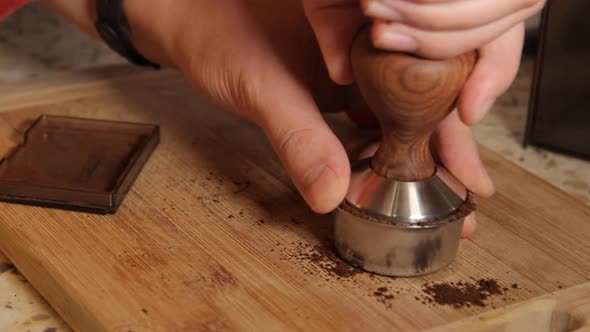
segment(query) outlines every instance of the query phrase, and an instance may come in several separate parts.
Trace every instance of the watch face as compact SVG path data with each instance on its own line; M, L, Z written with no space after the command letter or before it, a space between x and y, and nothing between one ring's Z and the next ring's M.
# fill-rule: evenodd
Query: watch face
M131 61L131 55L129 51L125 46L125 42L121 40L119 35L108 23L98 20L95 25L97 31L101 37L109 47L122 56Z

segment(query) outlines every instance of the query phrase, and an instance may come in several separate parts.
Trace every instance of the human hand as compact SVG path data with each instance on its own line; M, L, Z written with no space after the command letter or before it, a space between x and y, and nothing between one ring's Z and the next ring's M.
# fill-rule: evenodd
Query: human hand
M127 0L125 4L128 20L132 28L134 42L141 53L154 62L174 65L182 70L200 93L222 108L235 112L257 123L265 132L297 187L313 210L321 213L331 211L341 202L347 192L350 173L348 157L342 145L324 121L319 112L318 101L340 101L338 89L323 70L322 59L299 0L274 1L270 0L223 0L212 2L197 2L189 0L179 0L172 2L154 1L147 7L144 0ZM451 171L464 175L462 179L473 191L477 186L467 180L476 178L483 170L478 157L462 158L466 165L453 160L454 143L470 134L467 127L450 117L439 127L439 132L447 132L450 139L438 140L442 153L440 158ZM46 4L92 34L91 0L84 6L82 1L76 6L66 0L43 0ZM345 11L358 18L362 24L362 16L355 4L356 11ZM470 139L459 146L473 145L467 151L476 151L475 143ZM357 26L347 27L351 39ZM467 170L476 173L469 177Z
M188 13L207 13L198 19L185 24L178 35L173 63L184 72L197 91L222 109L238 114L258 124L263 130L288 172L296 187L313 210L320 213L326 213L337 207L347 192L350 174L350 164L344 147L323 119L317 103L320 95L337 94L340 87L330 81L312 30L308 23L300 0L224 0L211 2L193 2L184 11Z
M238 114L258 124L266 134L299 191L313 210L320 213L329 212L338 206L347 192L350 173L350 165L345 149L321 116L319 109L343 110L345 91L330 80L314 36L305 16L301 0L228 0L206 1L180 0L169 1L153 0L125 0L124 8L134 45L142 55L156 63L174 66L182 70L197 91L210 101L224 109ZM93 25L95 0L42 0L43 4L55 11L93 36L98 37Z
M479 157L478 149L469 126L476 124L490 109L498 96L505 92L515 78L519 66L524 34L524 20L539 11L544 6L545 0L359 0L304 0L305 10L317 38L331 78L340 85L353 82L349 51L356 32L369 19L375 19L370 34L375 47L391 51L408 52L424 57L436 59L450 58L476 49L478 53L478 60L457 101L457 110L450 114L439 126L433 138L433 152L438 155L438 159L472 191L485 198L494 193L493 184ZM468 217L463 235L469 236L475 229L475 215ZM373 145L369 154L377 149Z

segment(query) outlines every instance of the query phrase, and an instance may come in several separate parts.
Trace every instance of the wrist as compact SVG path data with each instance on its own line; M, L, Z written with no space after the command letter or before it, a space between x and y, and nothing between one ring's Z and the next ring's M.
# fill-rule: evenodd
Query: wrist
M145 58L162 65L176 65L177 61L175 41L178 29L178 16L174 17L183 11L179 8L187 2L183 0L166 1L156 0L124 0L123 4L126 18L131 32L131 39L135 47ZM41 4L52 10L96 39L101 40L93 24L97 20L96 10L96 0L73 1L69 0L40 0Z
M175 40L177 35L178 28L176 7L185 2L181 0L171 1L152 0L148 5L145 0L125 0L123 3L126 17L131 33L131 39L135 47L143 56L151 61L164 66L176 66L177 58L176 44Z

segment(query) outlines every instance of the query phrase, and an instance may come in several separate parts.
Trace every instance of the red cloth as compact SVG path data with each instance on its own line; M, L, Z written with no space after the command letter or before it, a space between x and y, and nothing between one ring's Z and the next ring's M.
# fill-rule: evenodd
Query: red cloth
M30 2L32 0L0 0L0 20L4 19L7 16L13 12L20 7Z

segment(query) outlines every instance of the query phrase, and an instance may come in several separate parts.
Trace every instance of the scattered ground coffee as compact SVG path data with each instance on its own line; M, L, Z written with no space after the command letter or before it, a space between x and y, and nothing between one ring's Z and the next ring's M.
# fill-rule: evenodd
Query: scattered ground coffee
M330 245L326 244L318 245L311 245L311 244L298 241L295 244L296 248L295 252L286 258L306 263L303 269L306 274L314 275L323 272L327 273L328 277L334 277L339 280L351 278L357 274L364 272L360 269L352 266L341 260L334 252ZM308 263L311 263L311 267Z
M424 285L423 290L427 297L428 302L433 302L442 305L449 305L458 308L474 306L485 307L487 298L496 295L503 295L505 291L498 283L495 279L487 278L489 279L481 279L474 282L458 282L428 283Z
M372 293L372 296L376 298L379 302L383 303L387 308L391 308L392 305L391 302L395 297L392 293L388 288L389 287L379 287L376 291Z

